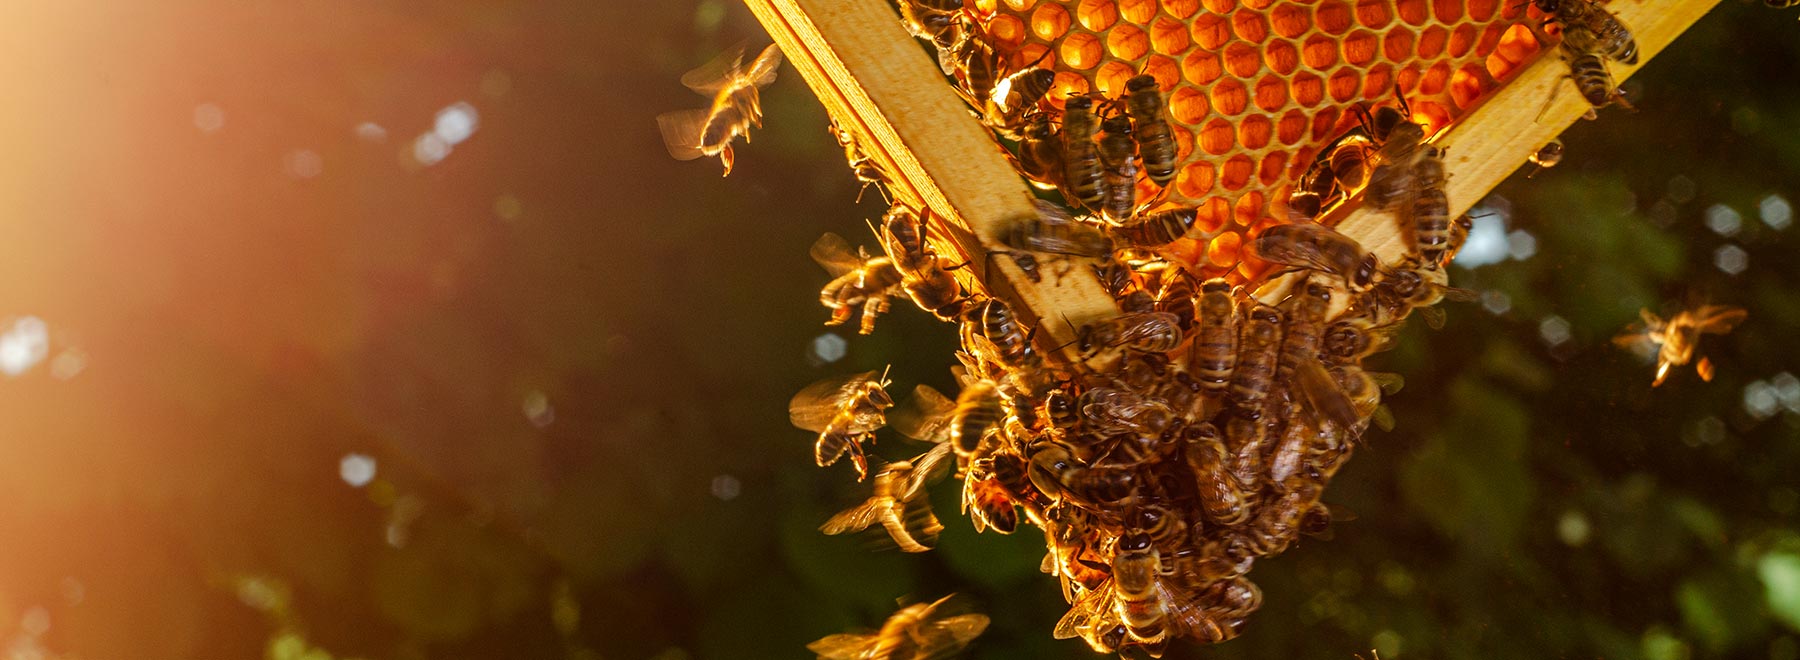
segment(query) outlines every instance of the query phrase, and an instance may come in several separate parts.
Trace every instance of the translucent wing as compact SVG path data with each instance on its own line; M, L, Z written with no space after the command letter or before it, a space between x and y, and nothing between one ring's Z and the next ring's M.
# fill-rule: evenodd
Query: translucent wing
M939 443L931 449L913 460L913 470L902 487L899 496L901 500L910 502L920 494L925 486L936 481L945 475L949 464L944 459L950 455L950 445L946 443Z
M833 277L838 277L860 268L865 262L843 237L831 232L826 232L809 249L809 255Z
M1447 286L1441 286L1440 289L1443 295L1443 299L1449 301L1463 303L1476 301L1480 297L1479 293L1473 290L1464 288Z
M1613 337L1612 342L1618 347L1648 355L1654 351L1656 342L1652 339L1651 334L1635 324L1625 332Z
M1701 308L1696 314L1696 325L1702 333L1723 334L1729 333L1738 324L1747 319L1747 312L1744 308L1716 305L1708 305Z
M692 160L705 155L701 147L704 130L710 116L710 111L706 109L693 109L673 111L661 114L656 119L667 150L673 158L683 161Z
M876 377L878 372L870 371L862 373L828 378L814 383L804 388L790 400L790 420L793 425L807 431L822 432L843 407L844 403L859 390L862 384Z
M1423 306L1413 308L1413 312L1417 314L1424 320L1428 327L1434 330L1440 330L1444 327L1446 319L1445 313L1442 309L1431 306Z
M1271 228L1253 240L1250 246L1252 254L1266 261L1283 265L1328 273L1336 273L1339 269L1318 250L1312 246L1321 240L1306 235L1336 232L1324 226L1310 223L1294 223ZM1301 234L1299 239L1287 234Z
M956 406L955 402L930 386L921 384L915 387L913 396L898 406L889 414L890 421L896 430L908 437L927 442L944 443L949 438L953 412Z
M965 645L983 633L991 621L988 616L980 614L964 614L946 618L933 625L947 632L955 639L958 645Z
M1404 379L1400 374L1387 372L1365 372L1378 386L1384 395L1392 395L1398 393L1404 387Z
M776 44L770 44L759 55L743 77L748 84L758 87L765 86L774 82L778 68L783 61L783 53Z
M1377 406L1371 416L1371 422L1377 428L1385 432L1389 432L1393 431L1396 425L1396 421L1390 409L1385 404Z
M740 44L726 50L709 62L686 73L680 79L681 84L703 95L712 95L732 84L742 76L740 70L744 53L744 45Z
M939 660L950 656L959 651L985 630L989 623L989 617L979 614L965 614L922 625L917 634L919 646L911 657L912 660Z
M1058 622L1052 634L1055 639L1069 639L1082 635L1091 620L1102 611L1108 609L1113 591L1113 581L1109 578L1097 587L1082 594L1071 607L1069 611Z
M819 528L825 535L836 535L861 531L868 528L877 522L889 503L885 498L872 498L872 499L836 514Z
M817 654L819 660L857 660L863 656L865 652L871 649L878 636L870 634L855 634L844 633L830 635L808 644L807 649Z
M1333 378L1316 357L1307 357L1296 366L1295 376L1300 389L1321 419L1329 421L1342 430L1355 429L1358 419L1354 405L1338 386Z

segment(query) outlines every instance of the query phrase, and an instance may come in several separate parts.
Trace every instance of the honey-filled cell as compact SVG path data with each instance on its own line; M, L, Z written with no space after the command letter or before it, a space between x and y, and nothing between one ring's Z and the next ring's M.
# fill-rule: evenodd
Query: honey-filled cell
M1375 60L1378 47L1376 34L1366 30L1359 30L1342 39L1343 55L1346 63L1358 66L1366 65Z
M1281 109L1288 104L1287 84L1285 80L1279 76L1270 74L1257 81L1254 90L1254 101L1257 107L1265 111L1273 112Z
M1441 104L1431 101L1420 101L1413 104L1414 110L1414 120L1426 128L1427 134L1431 134L1446 128L1452 120L1450 112Z
M1444 92L1448 85L1451 74L1450 65L1446 62L1438 62L1429 68L1422 74L1418 89L1420 94L1431 96L1435 96Z
M1162 3L1162 8L1168 15L1178 19L1185 19L1197 12L1201 4L1199 0L1164 0Z
M1206 251L1206 262L1216 267L1230 267L1237 264L1242 240L1236 232L1226 232L1214 238L1208 245Z
M1255 46L1241 42L1233 42L1226 47L1224 53L1225 69L1239 78L1248 78L1256 74L1262 67L1261 55Z
M1037 8L1031 15L1030 24L1032 34L1044 41L1053 41L1067 32L1071 24L1071 18L1067 10L1063 6L1053 3L1047 3Z
M1095 75L1095 86L1101 93L1110 98L1122 97L1126 91L1126 82L1132 77L1136 75L1136 71L1129 63L1118 61L1107 61Z
M1333 35L1340 35L1350 29L1353 23L1351 9L1347 4L1338 0L1321 0L1314 11L1314 23L1320 30Z
M1192 199L1197 199L1205 195L1212 190L1216 176L1213 166L1209 163L1203 161L1191 162L1179 171L1176 180L1176 191L1183 196Z
M1181 86L1168 96L1170 115L1176 122L1187 125L1196 125L1206 118L1210 110L1210 105L1205 94L1193 87L1187 86Z
M1286 112L1276 124L1276 138L1283 145L1293 146L1305 137L1308 121L1306 113L1297 109Z
M1478 39L1478 30L1473 24L1462 23L1452 30L1447 50L1449 56L1459 58L1466 56L1472 49Z
M1167 90L1171 89L1179 83L1181 77L1180 66L1171 58L1158 54L1153 54L1142 64L1142 73L1154 77L1160 89Z
M1372 28L1385 28L1392 19L1392 14L1388 7L1388 0L1356 0L1355 13L1358 23L1365 27Z
M1447 44L1449 35L1448 31L1440 26L1433 26L1424 30L1420 35L1418 41L1418 54L1421 59L1433 59L1442 54Z
M1467 0L1431 0L1433 17L1441 24L1453 24L1463 18L1464 4Z
M1264 61L1269 69L1280 75L1289 75L1297 69L1300 63L1300 56L1298 51L1291 42L1279 39L1269 41L1264 50Z
M1199 133L1198 141L1201 150L1209 154L1221 155L1231 150L1235 145L1235 130L1230 121L1220 118L1215 118L1205 124Z
M1224 229L1230 221L1230 205L1227 199L1219 197L1209 197L1196 207L1196 233L1215 234Z
M1396 0L1396 10L1401 20L1408 24L1416 26L1423 25L1429 18L1429 9L1428 0Z
M1323 35L1313 35L1308 37L1304 43L1302 53L1302 60L1308 67L1317 70L1327 70L1337 63L1339 48L1338 41Z
M1406 62L1413 57L1415 42L1413 32L1403 29L1395 29L1388 32L1385 36L1383 46L1383 57L1392 62Z
M1195 49L1184 58L1181 66L1183 75L1188 81L1197 85L1205 85L1209 84L1223 75L1223 67L1217 54L1209 50Z
M1256 220L1263 215L1265 201L1262 192L1249 192L1240 197L1234 205L1233 218L1234 223L1242 227L1248 227L1254 225Z
M1237 191L1243 189L1249 182L1254 172L1255 164L1248 155L1239 154L1226 160L1220 169L1219 185L1228 191Z
M1104 51L1098 38L1088 33L1075 32L1067 35L1063 41L1059 50L1059 58L1063 63L1072 68L1080 70L1091 69L1099 64Z
M1395 73L1395 86L1404 94L1413 94L1417 88L1421 73L1417 66L1408 66Z
M1178 162L1185 161L1190 158L1193 148L1193 139L1194 135L1192 131L1180 125L1172 125L1171 130L1177 145L1177 158Z
M1117 5L1120 15L1124 20L1141 25L1148 24L1157 12L1157 0L1117 0Z
M1307 72L1299 72L1293 76L1291 84L1292 97L1303 106L1312 107L1323 101L1325 95L1324 82L1320 76Z
M1018 48L1011 61L1011 66L1014 70L1032 66L1047 68L1057 68L1057 57L1049 45L1032 42L1027 42Z
M1457 70L1451 77L1449 88L1451 98L1454 105L1460 110L1467 110L1485 93L1492 81L1482 67L1470 63Z
M1476 22L1486 22L1493 19L1496 9L1501 5L1501 0L1467 0L1467 11L1470 20Z
M988 36L994 41L996 46L1009 50L1017 47L1024 39L1026 35L1026 28L1022 21L1011 15L1001 14L996 16L987 24Z
M1030 8L1037 0L1003 0L1006 6L1014 11L1024 11ZM979 0L978 1L978 10L979 8Z
M1118 18L1118 9L1112 0L1082 0L1077 6L1076 17L1081 26L1090 31L1100 32L1112 27Z
M1158 18L1151 26L1149 31L1152 47L1156 52L1171 56L1183 54L1192 45L1188 26L1181 21L1166 16Z
M1207 14L1194 19L1191 30L1195 43L1208 50L1216 50L1230 40L1232 36L1228 18L1222 15L1214 14Z
M1324 108L1312 116L1312 140L1316 142L1322 142L1329 139L1337 133L1337 123L1342 113L1336 108Z
M1243 83L1236 79L1226 78L1214 84L1211 90L1211 101L1213 109L1220 114L1230 116L1235 116L1245 111L1249 103L1248 92Z
M1346 103L1356 98L1361 92L1361 74L1355 69L1351 67L1342 67L1330 75L1327 82L1327 89L1331 98L1338 103Z
M1245 150L1258 150L1268 145L1273 136L1273 122L1265 115L1251 115L1239 121L1238 132L1239 143Z
M1259 45L1269 34L1269 25L1261 13L1254 11L1237 11L1232 16L1232 23L1234 32L1240 40Z
M1391 65L1382 64L1368 70L1364 75L1363 95L1365 99L1386 99L1392 96L1394 85Z
M1311 10L1306 6L1290 2L1286 2L1274 7L1270 13L1271 21L1274 32L1282 37L1291 39L1299 37L1309 31L1312 27Z
M1053 82L1051 91L1046 94L1046 99L1060 111L1068 96L1084 94L1088 92L1090 88L1087 78L1078 74L1064 71L1057 74Z
M1141 29L1133 25L1122 23L1117 25L1107 33L1107 50L1116 58L1127 61L1135 61L1142 57L1149 52L1150 43L1148 35Z
M1282 179L1287 162L1288 154L1284 151L1274 151L1264 156L1258 166L1258 182L1265 186L1272 186Z
M1230 13L1237 8L1237 4L1236 0L1201 0L1203 6L1211 13L1217 15L1225 15Z
M1499 24L1492 24L1482 29L1480 37L1475 47L1475 56L1486 58L1494 52L1506 30L1506 26Z

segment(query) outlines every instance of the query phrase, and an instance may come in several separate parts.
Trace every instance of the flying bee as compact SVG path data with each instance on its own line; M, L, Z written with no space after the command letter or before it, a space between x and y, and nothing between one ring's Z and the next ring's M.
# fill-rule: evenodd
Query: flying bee
M1096 210L1102 208L1104 168L1101 154L1095 139L1101 128L1101 121L1093 109L1093 100L1086 96L1072 96L1065 101L1061 139L1063 167L1062 181L1067 195L1075 204Z
M1280 353L1283 313L1276 308L1258 304L1247 313L1239 331L1239 351L1229 387L1232 399L1239 408L1246 410L1256 410L1272 388Z
M741 135L749 142L749 127L762 128L759 89L773 82L783 55L776 45L772 44L763 50L747 69L742 66L743 50L738 48L723 54L712 62L684 74L681 83L698 93L714 97L711 108L674 111L658 115L657 122L668 151L677 160L687 161L704 156L720 158L727 177L734 164L733 140Z
M1244 493L1238 481L1227 469L1228 451L1218 430L1210 423L1189 424L1183 431L1183 443L1182 458L1196 477L1197 496L1206 520L1219 525L1232 526L1240 524L1248 518L1249 510L1246 506Z
M1477 292L1447 285L1447 272L1440 268L1426 269L1416 259L1410 257L1395 268L1384 269L1368 293L1375 303L1374 315L1377 324L1384 325L1401 319L1409 312L1418 312L1430 328L1441 329L1445 321L1443 311L1432 306L1443 300L1469 302L1478 299Z
M1106 258L1112 256L1113 242L1098 228L1076 221L1055 204L1036 199L1038 212L1035 216L1020 217L1007 225L999 237L1001 243L1013 249L1085 258Z
M1153 353L1166 353L1180 346L1183 336L1178 317L1172 313L1148 311L1126 314L1087 325L1081 333L1080 346L1084 353L1096 353L1102 349L1123 346L1135 350Z
M931 549L943 527L932 511L924 487L944 475L946 465L942 459L949 454L947 445L938 445L915 459L890 463L876 474L871 497L861 504L836 514L819 528L826 535L860 532L876 524L880 524L902 551L912 553L925 552Z
M1540 171L1556 166L1563 159L1565 146L1559 139L1552 139L1550 142L1541 147L1527 158L1536 167L1526 178L1530 178Z
M1102 121L1098 144L1098 151L1102 166L1102 196L1099 209L1104 220L1113 226L1122 226L1132 222L1136 206L1135 187L1137 168L1134 159L1136 145L1132 136L1130 120L1124 116L1115 116Z
M877 162L862 150L854 134L843 129L834 120L827 125L829 130L839 145L844 148L847 162L854 175L861 185L856 200L859 204L865 190L873 184L886 199L886 192L883 186L887 185L887 177Z
M1120 226L1108 226L1108 231L1118 242L1142 248L1154 248L1161 247L1187 236L1197 221L1197 209L1192 207L1178 207L1139 215L1132 224ZM1209 240L1225 230L1223 224L1220 229L1194 237L1198 240Z
M985 121L990 127L1010 135L1032 125L1032 115L1041 114L1036 112L1040 102L1053 84L1056 73L1050 69L1030 67L1010 74L999 80L983 106Z
M1453 222L1449 230L1445 253L1440 266L1447 267L1465 244L1469 234L1473 227L1472 217L1468 212L1458 216Z
M1266 228L1251 242L1250 249L1252 254L1263 260L1289 267L1320 271L1343 279L1347 288L1353 291L1363 291L1369 288L1380 266L1379 257L1365 249L1353 239L1328 227L1314 223L1289 223Z
M1632 66L1638 62L1637 47L1633 35L1616 16L1591 0L1533 0L1539 9L1549 16L1549 21L1560 24L1563 29L1562 48L1577 53L1594 53Z
M1646 309L1640 311L1642 322L1614 339L1615 344L1628 348L1655 347L1657 357L1657 368L1653 386L1659 386L1667 377L1672 367L1685 365L1691 361L1703 334L1727 334L1747 317L1747 311L1739 307L1707 304L1684 310L1666 321ZM1711 381L1710 363L1703 357L1698 368L1703 380Z
M962 511L968 515L978 534L991 527L1000 534L1010 534L1016 529L1018 521L1017 508L1014 500L993 472L992 459L1011 454L997 454L992 457L973 463L964 481Z
M1131 133L1136 142L1138 154L1148 178L1159 186L1167 186L1175 174L1175 161L1179 154L1173 132L1165 117L1165 103L1156 79L1149 74L1140 74L1127 80L1126 111L1130 119Z
M965 383L957 399L953 401L928 385L917 385L909 405L895 411L893 422L896 429L908 437L927 442L948 443L957 456L959 465L966 467L992 451L994 443L986 441L990 430L999 425L1005 416L1000 393L992 383L985 380L973 379Z
M1041 112L1029 113L1025 121L1025 126L1021 129L1017 159L1020 168L1035 187L1045 189L1056 188L1062 180L1063 170L1060 132L1051 121L1048 114Z
M872 334L876 318L889 310L888 298L899 292L904 278L889 257L870 257L864 249L852 250L847 241L837 234L828 232L815 242L810 251L811 256L835 278L822 288L820 294L820 303L832 311L832 315L825 325L832 326L844 324L860 309L862 314L860 334Z
M885 388L892 383L887 380L885 371L880 373L871 371L849 376L824 379L804 388L789 401L790 421L798 428L819 434L815 447L815 462L822 467L831 465L847 453L851 456L860 481L867 477L867 460L862 448L862 442L874 443L874 432L887 423L885 411L894 405Z
M960 610L952 600L954 593L929 604L913 604L902 609L890 617L877 632L860 634L852 633L833 634L808 644L807 648L818 656L818 660L940 660L955 654L984 632L989 624L989 618L981 614L970 613L954 614Z

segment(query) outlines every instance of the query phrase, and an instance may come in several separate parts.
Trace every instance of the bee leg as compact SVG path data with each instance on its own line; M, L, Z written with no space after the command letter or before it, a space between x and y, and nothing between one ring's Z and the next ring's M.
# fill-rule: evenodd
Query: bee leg
M721 151L719 155L724 169L722 177L728 177L732 170L735 161L733 147L727 143Z
M858 483L865 481L868 475L868 459L861 445L861 438L856 438L847 443L847 449L858 477Z
M846 306L837 306L832 308L832 315L830 319L826 321L824 325L829 326L835 326L844 324L849 320L853 313L850 307Z

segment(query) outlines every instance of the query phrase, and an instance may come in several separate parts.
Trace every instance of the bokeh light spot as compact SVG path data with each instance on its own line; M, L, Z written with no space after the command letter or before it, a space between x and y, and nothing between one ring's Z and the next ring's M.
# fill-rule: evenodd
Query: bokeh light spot
M346 454L340 461L339 476L344 482L353 487L360 488L371 482L376 474L376 461L373 457L358 453Z
M4 334L0 334L0 372L9 377L15 377L24 373L45 359L48 355L49 341L47 325L38 317L27 316L16 320Z
M193 111L193 124L202 134L211 134L220 131L225 123L225 113L218 105L211 103L203 103L196 106Z

